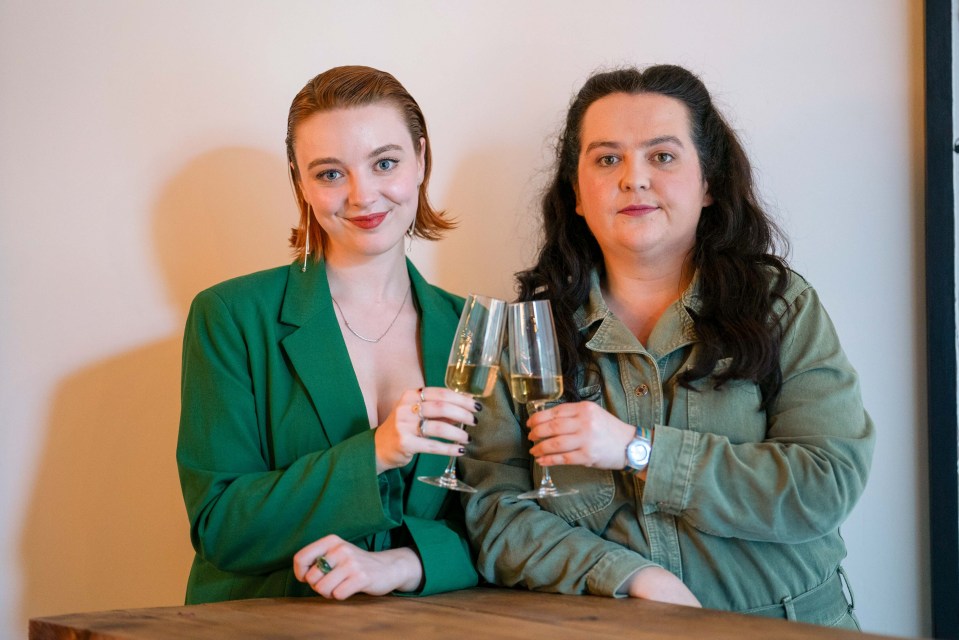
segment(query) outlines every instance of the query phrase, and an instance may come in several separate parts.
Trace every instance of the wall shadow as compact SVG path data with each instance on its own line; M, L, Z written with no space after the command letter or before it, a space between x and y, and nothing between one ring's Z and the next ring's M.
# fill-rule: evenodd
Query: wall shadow
M179 328L170 335L91 364L62 379L54 394L19 546L23 580L19 613L24 630L30 617L80 611L182 604L192 554L188 524L176 472L175 449L178 425L181 336ZM249 148L217 148L189 161L162 189L151 212L155 257L180 328L193 296L202 289L226 278L285 263L290 257L285 242L296 216L281 156ZM100 293L110 289L110 283L102 283Z

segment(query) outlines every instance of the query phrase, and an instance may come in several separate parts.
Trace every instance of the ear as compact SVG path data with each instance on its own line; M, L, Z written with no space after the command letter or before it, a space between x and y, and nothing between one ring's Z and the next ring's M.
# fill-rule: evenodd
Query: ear
M418 186L422 184L425 178L425 149L426 141L424 137L419 138L419 150L417 159L418 175Z
M580 197L579 192L578 185L575 181L572 186L575 198L575 211L579 216L583 217L584 215L582 209Z
M704 193L702 203L702 207L706 207L712 205L714 201L712 196L709 191L708 183L704 182Z

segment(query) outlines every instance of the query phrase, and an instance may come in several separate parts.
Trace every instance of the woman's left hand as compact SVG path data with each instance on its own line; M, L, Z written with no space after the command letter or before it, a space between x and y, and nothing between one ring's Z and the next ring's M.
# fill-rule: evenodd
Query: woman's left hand
M540 466L577 465L605 469L623 469L625 465L625 449L636 433L636 427L626 424L595 403L587 401L572 403L564 403L532 414L527 423L530 429L529 438L536 443L530 451Z
M422 565L414 550L405 547L377 552L365 551L335 535L328 535L308 545L295 554L293 561L296 580L309 583L312 589L324 598L343 600L357 593L365 593L373 595L383 595L395 591L412 591L417 589L422 579Z

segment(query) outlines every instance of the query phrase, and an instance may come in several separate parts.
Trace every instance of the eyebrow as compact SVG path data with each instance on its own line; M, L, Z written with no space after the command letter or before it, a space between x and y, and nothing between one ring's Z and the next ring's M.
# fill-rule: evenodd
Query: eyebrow
M368 158L373 158L389 151L402 151L403 147L396 144L387 144L374 149L368 156ZM340 160L334 157L324 157L322 158L317 158L309 162L307 166L307 171L311 170L314 166L328 164L343 164Z
M663 135L644 141L640 146L647 148L666 143L670 143L675 144L681 148L685 148L682 142L678 137L671 135ZM603 147L614 148L620 148L623 144L613 141L600 140L589 143L584 152L585 154L597 148Z

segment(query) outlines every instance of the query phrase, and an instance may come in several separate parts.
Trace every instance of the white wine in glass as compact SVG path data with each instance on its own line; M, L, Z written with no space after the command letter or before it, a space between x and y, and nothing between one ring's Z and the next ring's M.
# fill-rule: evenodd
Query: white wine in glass
M539 376L510 374L510 389L512 397L519 403L536 405L539 411L544 403L560 399L563 393L562 376Z
M492 393L500 368L498 364L485 366L468 364L459 362L448 365L445 378L445 386L450 389L477 397L486 397Z
M485 296L469 295L461 315L449 358L445 379L446 387L455 391L468 394L476 398L489 396L492 392L499 372L499 365L506 314L506 302ZM457 491L473 493L476 489L456 478L456 458L451 456L442 476L419 476L418 480L433 485Z
M530 415L543 409L547 402L557 400L563 395L563 385L559 354L550 304L548 299L509 304L509 328L510 392L515 401L526 406ZM563 489L556 487L551 478L548 466L543 468L541 483L537 489L522 493L517 497L534 499L559 497L579 493L575 488Z

